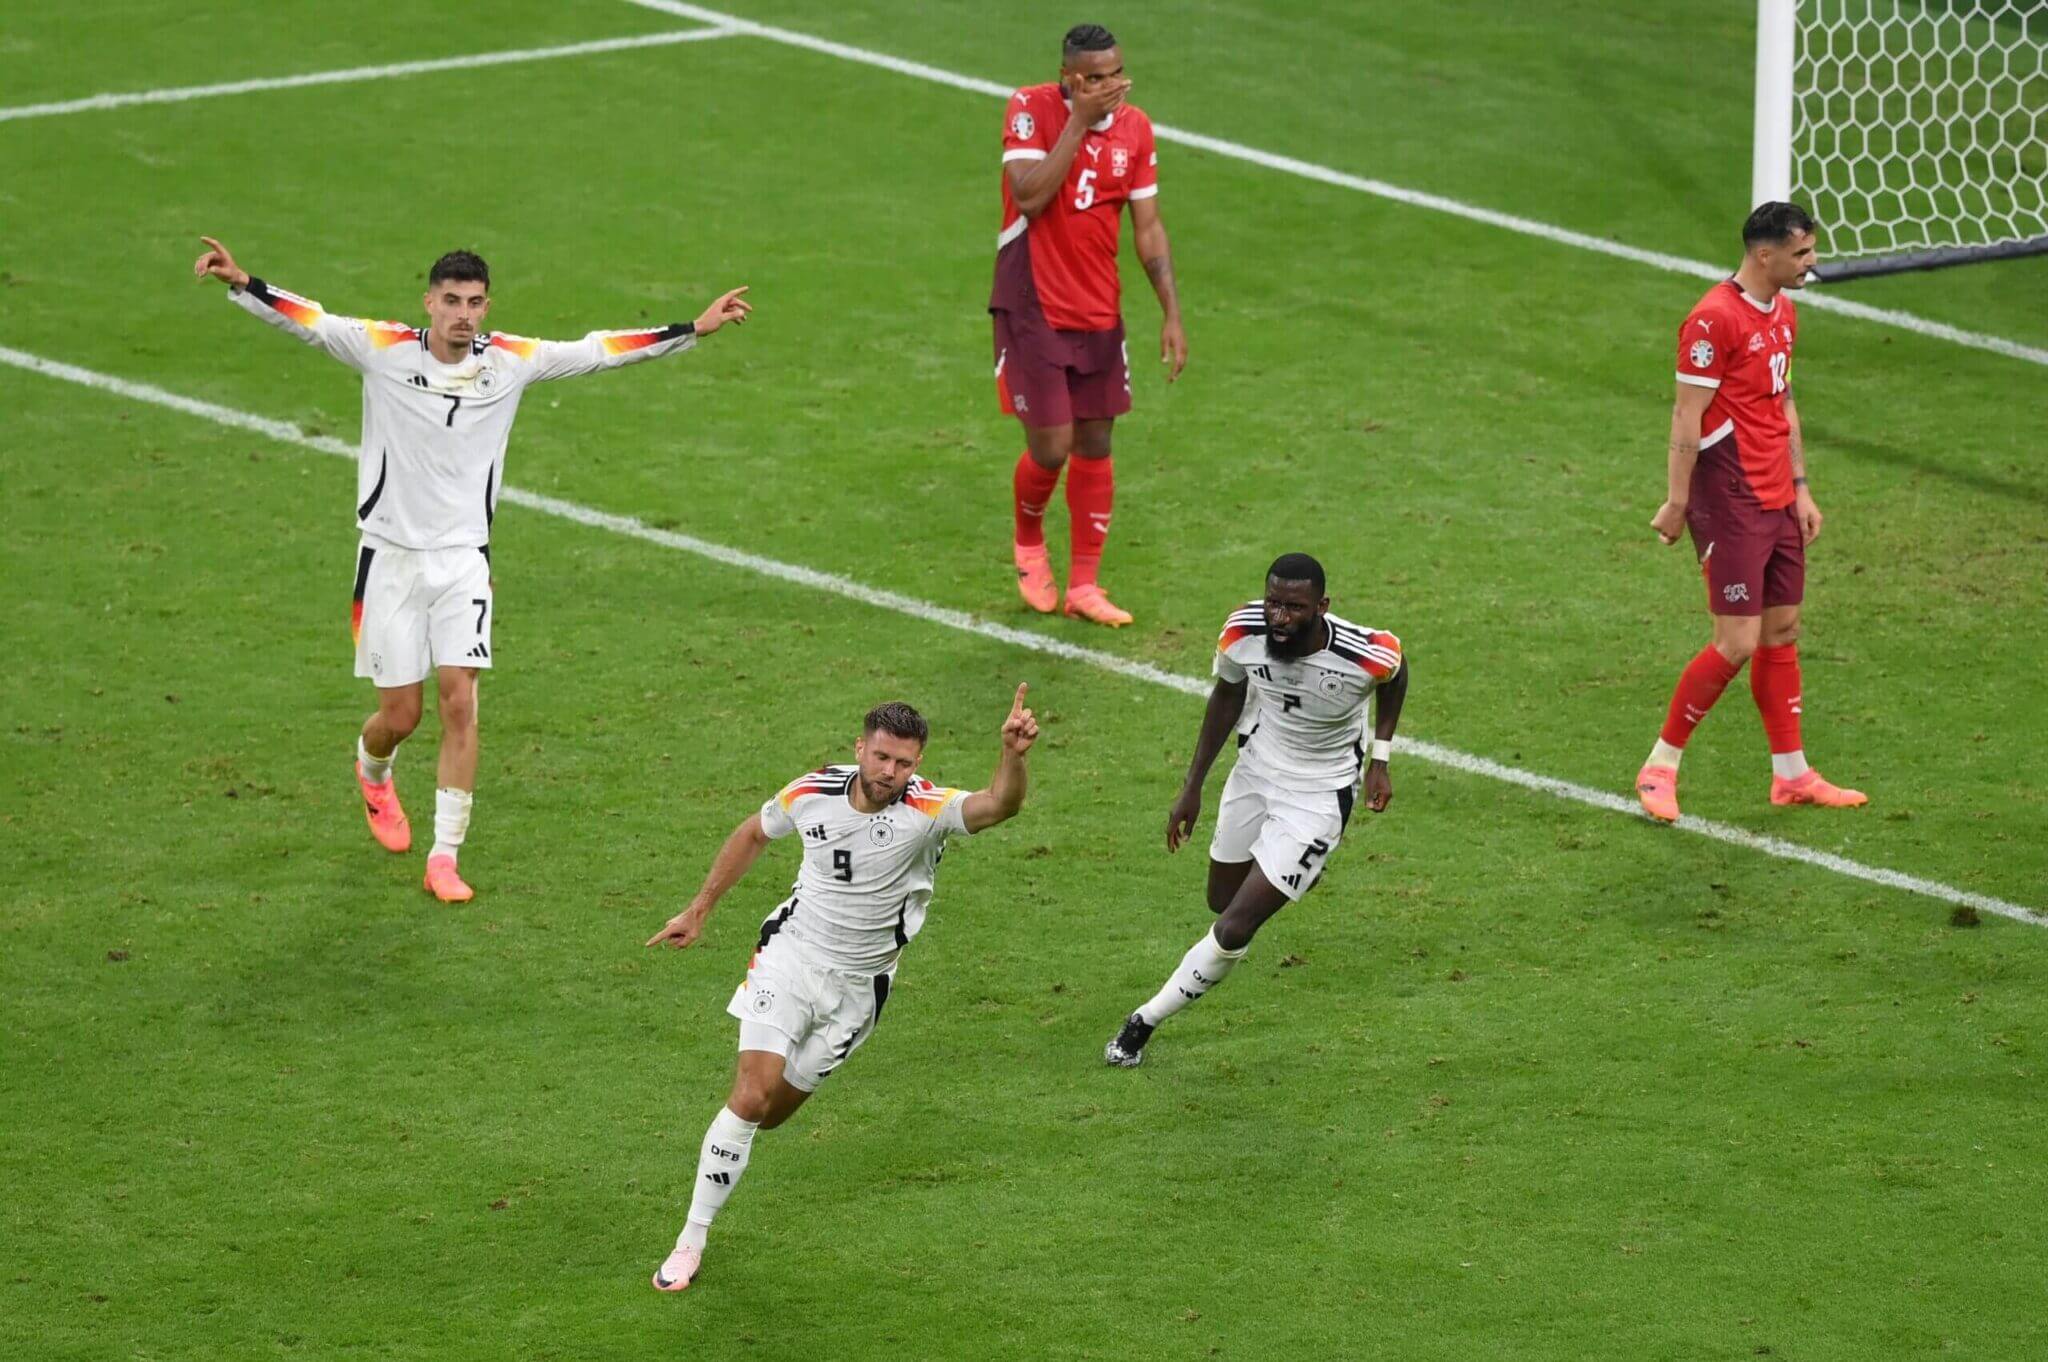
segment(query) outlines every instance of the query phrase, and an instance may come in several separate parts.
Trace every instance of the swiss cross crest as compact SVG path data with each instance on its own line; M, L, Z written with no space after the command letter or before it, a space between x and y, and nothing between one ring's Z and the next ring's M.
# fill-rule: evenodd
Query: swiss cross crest
M1128 172L1130 159L1129 150L1122 146L1112 147L1112 174L1116 177L1126 176Z

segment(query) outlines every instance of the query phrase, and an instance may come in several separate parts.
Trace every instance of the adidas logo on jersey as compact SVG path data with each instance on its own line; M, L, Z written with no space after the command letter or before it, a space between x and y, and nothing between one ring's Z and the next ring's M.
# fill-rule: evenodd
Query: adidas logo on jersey
M804 829L804 836L809 839L821 842L825 840L827 835L827 830L824 824L820 823Z
M1282 877L1284 882L1289 888L1298 890L1301 885L1302 876L1298 873L1291 873Z
M468 652L467 657L472 660L488 660L490 656L486 645L480 641Z

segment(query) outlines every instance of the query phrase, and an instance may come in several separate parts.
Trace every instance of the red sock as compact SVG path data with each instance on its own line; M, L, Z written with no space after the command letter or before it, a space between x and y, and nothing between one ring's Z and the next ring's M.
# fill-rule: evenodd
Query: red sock
M1740 669L1739 665L1731 663L1713 646L1709 645L1693 658L1684 670L1675 689L1661 736L1663 741L1674 747L1683 748L1696 728Z
M1751 688L1773 755L1801 751L1801 676L1796 643L1757 647L1752 656L1750 674Z
M1070 515L1070 559L1069 588L1096 584L1098 567L1109 528L1114 497L1114 470L1111 456L1095 459L1075 456L1068 461L1066 494Z
M1047 469L1033 460L1028 451L1020 456L1013 475L1015 542L1018 547L1044 547L1043 519L1048 505L1059 478L1059 468Z

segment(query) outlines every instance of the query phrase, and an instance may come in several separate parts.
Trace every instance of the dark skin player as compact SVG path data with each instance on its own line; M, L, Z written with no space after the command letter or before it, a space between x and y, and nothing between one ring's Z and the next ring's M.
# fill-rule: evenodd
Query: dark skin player
M1262 925L1289 902L1288 896L1270 882L1255 861L1223 862L1210 860L1206 897L1211 911L1220 915L1213 936L1224 950L1240 950L1248 945ZM1207 775L1241 719L1250 683L1218 679L1212 690L1186 781L1167 818L1166 841L1170 854L1189 841L1200 814L1202 791ZM1267 649L1278 658L1305 658L1329 644L1328 596L1318 597L1312 582L1268 577L1263 601ZM1412 663L1404 660L1402 667L1375 691L1375 739L1392 740L1406 694ZM1364 771L1365 806L1376 815L1389 807L1393 793L1387 762L1373 760Z

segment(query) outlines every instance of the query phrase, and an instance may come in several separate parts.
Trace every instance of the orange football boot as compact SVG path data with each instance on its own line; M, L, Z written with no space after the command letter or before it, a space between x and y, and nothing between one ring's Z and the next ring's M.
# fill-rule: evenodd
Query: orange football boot
M410 847L410 826L399 800L393 779L389 776L380 784L372 784L363 774L358 761L354 766L365 805L366 818L373 836L382 847L393 853L405 853Z
M1026 604L1038 613L1052 613L1059 603L1059 587L1052 574L1046 549L1043 544L1030 547L1013 544L1013 555L1017 571L1019 592Z
M1829 807L1857 807L1867 803L1867 797L1863 792L1834 786L1813 769L1808 769L1803 775L1789 780L1773 775L1769 798L1773 805L1785 806L1802 804Z
M444 903L456 903L467 902L473 898L473 890L460 878L455 857L446 855L430 856L427 861L423 887Z
M702 1255L701 1250L690 1247L677 1247L664 1261L652 1277L652 1284L658 1291L677 1292L687 1289L700 1269Z
M1067 592L1063 613L1067 616L1083 619L1113 628L1119 628L1133 623L1132 615L1112 603L1098 585L1071 586Z
M1678 772L1674 766L1646 765L1638 774L1636 789L1644 810L1652 817L1665 822L1676 822L1680 816L1676 790Z

